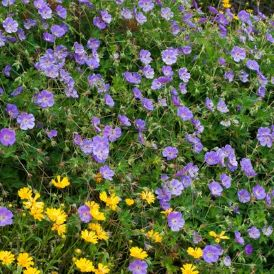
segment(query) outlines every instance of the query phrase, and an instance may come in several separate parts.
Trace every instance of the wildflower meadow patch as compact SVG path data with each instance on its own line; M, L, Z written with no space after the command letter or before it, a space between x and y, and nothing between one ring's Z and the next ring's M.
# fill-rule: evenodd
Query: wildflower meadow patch
M273 231L274 165L273 143L274 139L274 68L273 64L274 20L271 14L265 15L259 10L236 9L231 0L221 1L218 6L205 5L200 1L172 0L33 0L1 0L0 5L0 147L0 273L28 274L115 273L151 274L246 273L274 273L274 235Z

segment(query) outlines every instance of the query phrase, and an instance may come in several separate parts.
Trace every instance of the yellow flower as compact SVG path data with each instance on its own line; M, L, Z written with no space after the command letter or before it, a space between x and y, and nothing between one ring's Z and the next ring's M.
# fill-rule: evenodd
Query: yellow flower
M109 238L109 236L107 232L103 230L102 226L99 224L95 223L91 223L90 225L89 223L89 229L90 229L96 232L96 234L98 238L98 239L103 240L108 240Z
M91 201L89 201L85 203L90 209L90 213L94 219L95 219L99 221L103 221L105 220L105 216L104 213L100 212L100 208L99 204L95 203L97 202Z
M100 263L98 264L98 268L94 270L95 274L102 274L109 273L110 269L109 270L108 266L104 265Z
M83 230L81 233L81 238L85 240L87 242L95 244L98 242L98 238L95 232L93 231Z
M30 213L34 218L35 219L41 221L44 217L44 213L43 215L44 209L44 203L42 202L37 202L33 203L33 204L30 209Z
M31 199L32 195L32 191L31 188L27 187L24 187L18 190L18 195L21 199L25 199L27 200Z
M27 269L23 271L23 274L40 274L41 273L37 268L29 267L31 268L27 268Z
M64 209L58 208L47 208L46 210L46 214L51 221L59 225L63 224L66 220L67 218L67 214L62 210Z
M23 202L24 206L28 209L29 209L37 203L39 203L36 201L40 198L40 194L38 193L37 192L33 198L31 197L26 201Z
M145 201L149 204L150 204L154 203L155 199L155 195L150 191L142 191L141 194L141 199Z
M203 253L202 249L198 247L199 248L195 248L189 247L187 250L187 252L188 254L196 259L200 259L198 258L202 257Z
M215 242L218 243L220 243L221 240L225 240L230 238L228 236L224 236L225 232L226 231L223 231L219 234L215 233L217 232L211 231L210 230L209 235L215 238Z
M82 258L75 260L75 264L76 266L80 271L81 272L94 272L95 269L93 264L92 261L89 260L85 258Z
M114 194L112 194L109 196L106 195L108 194L104 191L100 193L100 200L106 203L106 207L107 206L113 210L115 211L117 208L117 206L120 200L120 198Z
M132 247L130 250L130 256L135 257L133 258L142 259L140 260L147 258L148 256L147 252L145 251L141 248L136 247Z
M28 268L34 265L33 259L29 254L25 252L26 253L20 253L17 258L17 262L18 266L22 267L23 268Z
M133 199L127 198L126 197L125 201L128 206L130 206L134 204L135 203Z
M147 232L146 236L150 239L157 243L160 243L162 240L162 236L157 232L153 230L151 230Z
M54 179L51 180L51 183L57 188L62 189L70 185L70 183L68 177L63 177L65 178L61 179L61 176L58 175L56 178L57 178L57 181Z
M194 265L190 264L184 264L182 268L181 267L182 274L198 274L199 272Z
M231 7L230 0L223 0L223 7L226 8L230 8Z
M60 224L54 223L52 226L52 231L57 231L58 235L61 236L65 234L67 230L67 225L65 224Z
M12 264L13 260L14 262L15 256L9 251L0 251L0 261L1 261L3 265L8 265Z

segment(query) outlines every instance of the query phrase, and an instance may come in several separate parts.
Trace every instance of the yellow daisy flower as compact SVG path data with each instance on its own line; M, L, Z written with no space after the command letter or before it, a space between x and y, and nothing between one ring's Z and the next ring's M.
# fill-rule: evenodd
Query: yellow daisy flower
M132 247L130 250L130 256L134 257L135 258L143 260L144 259L148 257L148 256L147 252L142 249L143 248L136 247Z
M141 199L145 201L149 204L150 204L154 203L155 199L155 195L150 191L142 191L141 194Z
M108 266L104 265L101 263L99 263L98 266L98 268L94 270L94 273L97 274L103 274L108 273L110 272L110 268L109 270Z
M56 188L62 189L70 185L70 183L68 177L63 177L65 178L61 179L61 176L58 175L56 178L58 180L52 179L51 182Z
M92 261L89 260L85 258L82 258L75 260L75 264L77 268L78 268L80 272L94 272L95 269L93 264Z
M90 225L89 223L89 229L90 229L96 232L96 234L98 238L98 239L103 240L108 240L109 238L109 236L107 232L105 231L104 230L100 224L95 223L91 223Z
M95 232L93 231L83 230L81 233L81 238L85 240L85 241L90 243L95 244L98 242L98 238Z
M203 253L202 249L198 247L196 248L189 247L187 250L187 252L188 254L196 259L200 259L198 258L202 257Z
M162 240L162 236L157 232L153 230L151 230L147 232L146 236L150 239L157 243L160 243Z
M21 199L25 199L27 200L31 199L32 195L32 189L28 187L24 187L18 190L18 195Z
M46 210L46 214L51 221L57 224L62 224L66 221L67 217L67 214L62 210L64 209L58 208L47 208Z
M199 272L194 265L190 264L184 264L182 268L181 267L182 274L198 274Z
M28 253L24 252L25 253L19 253L18 257L17 258L17 262L18 266L19 266L23 268L28 268L34 265L33 258Z
M36 268L31 267L27 268L27 269L23 271L23 274L40 274L41 273L40 270L39 270Z
M93 201L89 201L85 203L90 209L90 213L94 219L95 219L99 221L104 221L105 219L105 217L104 213L100 212L100 208L99 204Z
M128 206L131 206L135 203L133 199L130 198L126 198L125 201Z
M8 265L12 264L15 259L15 256L9 251L0 251L0 260L3 265Z

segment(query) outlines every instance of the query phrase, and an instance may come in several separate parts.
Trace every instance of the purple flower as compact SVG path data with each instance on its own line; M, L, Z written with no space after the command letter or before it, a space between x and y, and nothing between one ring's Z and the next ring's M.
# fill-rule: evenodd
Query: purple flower
M173 19L174 14L169 7L164 7L166 8L161 8L161 17L167 20L168 22L172 17Z
M170 191L171 194L175 196L179 196L181 195L183 190L184 190L184 186L182 182L176 179L172 179L172 180L166 183L166 185Z
M90 209L87 205L83 205L79 207L78 210L78 214L82 222L87 223L89 223L92 219L92 217L90 213Z
M174 212L169 213L167 218L168 220L168 224L169 226L172 231L180 231L183 227L185 223L185 221L182 216L181 212L180 212L172 211Z
M124 115L120 115L119 113L118 117L119 121L122 126L131 126L131 123L128 117Z
M233 48L231 52L231 55L236 63L237 62L238 62L245 59L246 57L246 53L245 49L237 46L233 47Z
M223 189L221 185L217 182L216 181L212 181L208 186L208 187L210 191L213 196L221 196L222 194Z
M177 61L178 54L178 50L174 48L171 47L163 51L162 52L161 54L163 62L168 65L171 65L176 63Z
M257 95L262 98L264 98L266 93L266 88L262 86L260 86L257 91Z
M98 39L94 38L90 38L87 43L87 47L92 50L95 51L97 51L99 49L100 45L100 41Z
M178 106L177 112L177 116L181 118L183 121L187 121L192 119L193 118L193 114L190 109L184 106L180 106L179 108Z
M221 113L225 113L229 112L229 109L228 109L226 104L224 100L220 99L217 105L217 110L221 112Z
M3 70L3 74L7 77L10 77L10 73L12 68L13 67L9 64L5 66Z
M15 2L15 0L2 0L2 5L5 7L12 6Z
M53 129L54 130L47 131L46 133L49 139L51 139L55 137L57 137L58 133L57 130Z
M138 5L144 12L148 12L151 11L154 7L154 5L153 0L140 0L138 1Z
M208 151L210 152L206 152L204 159L208 165L216 165L220 162L219 161L218 153L214 151Z
M35 116L34 118L33 114L29 114L24 112L20 114L19 114L17 118L17 122L20 126L20 127L22 130L33 129L35 125Z
M153 79L154 77L154 73L155 75L154 69L149 65L147 65L143 67L142 71L145 77L145 78L149 79Z
M235 231L234 234L235 238L235 242L240 243L238 244L244 245L245 242L243 237L241 237L241 233L239 231Z
M135 17L136 21L141 25L145 23L146 21L147 23L147 17L141 12L136 12Z
M110 167L106 165L105 165L101 167L100 168L100 173L104 179L112 181L114 179L112 178L114 175L114 173L112 169L110 169Z
M214 106L213 101L209 98L207 97L205 101L205 105L207 109L213 112L214 110Z
M46 90L42 90L42 91L35 95L34 100L35 104L36 104L42 108L46 108L51 107L54 105L54 96L52 92Z
M172 160L176 158L178 154L178 149L175 147L169 146L165 148L164 149L162 153L163 157L164 157L168 160Z
M232 266L231 265L231 260L230 256L226 256L223 260L224 265L228 267Z
M230 82L232 82L234 78L234 72L231 70L226 72L225 71L224 78Z
M192 237L194 245L195 244L197 244L202 241L202 237L201 236L198 232L194 231Z
M142 49L139 54L139 57L142 63L146 65L147 65L152 61L151 54L148 50L146 50Z
M7 104L6 109L6 111L10 117L10 118L14 119L17 118L18 114L19 116L19 111L16 105L14 104Z
M249 69L254 71L259 72L259 64L254 60L252 60L248 59L246 65L248 69L249 67Z
M125 72L123 75L125 80L129 83L134 84L140 84L141 82L141 75L136 72Z
M115 103L112 97L110 96L112 95L106 94L105 93L104 100L105 104L110 107L114 107Z
M99 12L101 13L100 14L102 19L105 23L110 24L112 20L112 16L109 14L107 10L103 10Z
M91 139L85 139L81 140L81 142L75 142L75 144L79 145L81 150L83 151L83 153L87 154L91 154L93 150L93 143Z
M262 127L261 127L258 129L257 138L260 143L260 145L270 147L268 148L272 147L273 140L273 136L272 136L270 128Z
M231 187L231 177L224 173L220 175L220 179L223 186L227 189Z
M120 138L122 134L121 128L119 127L111 128L113 127L108 125L106 126L105 127L103 131L103 136L107 138L111 142L113 142Z
M97 16L96 15L93 19L93 23L95 27L96 26L98 29L103 30L107 27L107 24L103 21L101 17Z
M63 6L59 5L56 7L56 12L59 17L63 19L66 19L67 15L67 11Z
M140 119L136 119L135 122L135 126L139 132L141 132L145 130L146 124L144 120Z
M0 131L0 143L4 146L10 146L14 144L16 140L16 135L14 130L7 128L2 128Z
M248 177L252 177L256 176L256 173L253 168L251 162L251 160L247 158L244 158L240 161L241 169L245 174Z
M258 184L254 187L253 186L252 192L253 190L253 194L257 200L262 200L266 197L266 193L264 188Z
M249 192L245 189L242 189L238 191L238 198L241 203L246 203L250 201L251 197Z
M220 246L214 245L206 245L204 249L203 250L203 258L205 262L210 263L214 263L218 261L219 259L219 257L222 253L223 252Z
M142 100L142 104L144 108L150 111L153 111L154 109L153 101L151 99L143 98Z
M174 74L171 66L163 66L162 69L163 74L168 77L172 77L173 75Z
M258 229L254 226L253 226L247 230L249 237L253 239L257 239L260 238L260 230Z
M253 248L251 244L247 244L244 249L247 256L248 254L248 256L251 255L253 252Z
M23 86L20 86L18 87L14 90L13 91L10 95L13 97L15 97L19 95L23 92Z
M244 10L242 10L238 13L237 17L238 15L239 20L243 22L244 23L248 23L248 25L251 21L250 20L250 14Z
M108 157L109 153L109 143L107 138L105 137L96 136L92 138L92 145L91 145L93 157L94 157L95 161L101 163L105 162Z
M96 132L101 132L101 130L99 126L100 126L100 118L99 118L95 116L93 116L91 120L91 123L94 128Z
M67 29L62 25L53 25L51 28L51 32L55 37L59 38L63 36L64 36L67 31Z
M185 68L180 68L178 72L179 76L179 77L183 82L187 83L189 80L191 76L189 72L188 73L187 68L183 67Z
M128 270L133 274L146 274L147 272L147 270L148 266L146 262L142 260L136 260L132 261L129 265Z
M7 17L3 22L3 24L2 22L3 27L7 33L13 33L17 32L18 28L18 24L17 21L13 20L13 18L11 17Z
M0 227L5 227L3 226L11 225L13 222L12 217L13 219L13 213L11 211L4 207L0 207Z

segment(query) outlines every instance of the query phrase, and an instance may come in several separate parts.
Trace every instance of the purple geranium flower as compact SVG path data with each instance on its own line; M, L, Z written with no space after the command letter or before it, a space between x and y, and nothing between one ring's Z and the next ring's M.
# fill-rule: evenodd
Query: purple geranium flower
M33 129L35 125L35 116L34 118L33 114L29 114L24 112L20 114L19 114L17 118L17 122L20 126L20 127L22 130Z
M258 184L254 187L253 186L252 192L253 190L253 194L257 200L262 200L266 197L266 193L264 188Z
M260 145L270 147L268 148L272 147L273 140L273 136L272 136L270 128L265 127L261 127L258 129L257 138L260 143Z
M161 52L163 62L167 65L171 65L176 63L177 61L178 54L178 50L174 48L171 47L167 49L163 51L162 50L162 54Z
M220 175L220 179L223 186L227 189L231 187L231 177L224 173Z
M254 71L259 72L259 64L254 60L252 60L248 59L246 65L248 69L249 67L249 69Z
M168 220L168 224L171 230L174 231L178 231L182 229L185 223L185 221L182 216L181 212L178 212L174 211L170 213L169 213L167 218Z
M136 72L125 72L123 75L125 80L129 83L134 84L140 84L141 82L141 75Z
M5 227L3 226L11 225L13 222L12 217L13 219L13 213L11 211L4 207L0 207L0 227Z
M51 139L55 137L57 137L58 133L57 130L53 129L51 130L46 132L47 135L49 139Z
M3 27L7 33L13 33L17 32L18 28L18 24L17 21L16 21L11 17L7 17L3 22L3 24L2 22Z
M34 100L35 104L36 104L42 108L46 108L51 107L54 105L54 96L52 92L45 90L43 90L34 96Z
M0 143L4 146L10 146L14 144L16 140L16 135L14 130L7 128L2 128L0 131Z
M141 61L144 65L148 65L152 60L151 55L151 53L147 50L142 49L139 54L139 57Z
M14 119L17 118L18 114L19 116L19 111L16 105L14 104L7 104L6 107L6 111L10 117L10 118Z
M220 99L217 104L217 110L221 112L221 113L225 113L229 112L229 109L228 109L226 104L224 100Z
M100 173L104 179L112 181L114 179L112 178L114 175L114 173L112 169L110 169L110 167L106 165L105 165L101 167L100 168Z
M238 62L245 59L246 57L246 53L245 49L237 46L233 47L233 48L231 52L231 55L236 63L237 62Z
M255 227L256 226L253 226L247 230L249 237L253 239L258 239L260 236L260 230Z
M211 182L208 186L208 187L210 191L213 196L221 196L222 194L223 189L221 185L218 182L215 181Z
M242 237L240 232L239 231L235 231L234 235L235 237L235 241L240 244L243 245L244 245L245 242L243 237Z
M208 151L210 152L206 152L204 159L208 165L216 165L218 164L220 160L219 159L218 153L214 151Z
M272 234L273 230L272 226L264 226L262 229L263 234L268 237Z
M242 189L238 191L238 198L241 203L246 203L250 201L251 197L249 192L245 189Z
M179 76L179 77L183 82L187 83L189 80L191 76L189 72L188 73L187 68L183 67L185 68L180 68L178 72Z
M192 119L193 118L193 114L190 109L184 106L180 106L179 108L178 106L177 112L177 116L181 118L183 121L187 121Z
M168 160L172 160L176 158L178 154L178 149L175 147L169 146L165 148L164 149L162 153L163 157L164 157Z
M146 274L147 272L147 270L148 266L146 262L142 260L136 260L132 261L129 265L128 270L133 274Z
M220 246L214 245L206 245L204 249L203 250L203 258L205 262L210 263L214 263L218 261L219 257L222 253L223 252Z
M251 244L247 244L244 249L247 256L248 254L248 256L251 255L253 252L253 246Z
M152 0L140 0L138 1L138 5L144 12L148 12L151 11L154 7L154 1Z
M256 172L254 170L252 166L251 161L249 158L244 158L240 161L241 169L245 174L248 177L252 177L256 176Z
M51 29L51 33L56 37L59 38L65 35L67 31L66 27L65 27L62 25L52 25Z
M92 217L90 213L90 209L87 205L83 205L79 207L78 210L78 214L82 222L87 223L89 223L92 219Z

